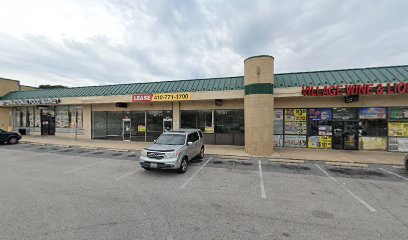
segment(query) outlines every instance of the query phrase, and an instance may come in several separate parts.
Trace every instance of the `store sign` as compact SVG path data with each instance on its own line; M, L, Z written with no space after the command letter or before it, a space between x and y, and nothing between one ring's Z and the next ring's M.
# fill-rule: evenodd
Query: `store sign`
M302 86L302 92L303 96L341 96L345 94L349 96L352 95L370 95L375 94L379 95L386 94L408 94L408 82L401 82L399 83L390 83L384 84L380 83L374 86L372 83L368 84L358 84L338 85L334 85L321 87L317 86Z
M137 94L132 96L132 102L163 102L180 101L191 100L192 98L192 93L166 93L164 94Z
M137 94L132 96L132 102L151 102L152 100L152 98L153 94Z
M46 98L44 99L28 99L10 100L0 100L0 106L15 106L34 105L53 105L58 104L61 102L60 98Z

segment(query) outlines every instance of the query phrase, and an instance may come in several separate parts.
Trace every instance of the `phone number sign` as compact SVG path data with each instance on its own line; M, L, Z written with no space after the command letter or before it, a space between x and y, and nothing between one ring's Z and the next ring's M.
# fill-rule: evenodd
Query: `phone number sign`
M163 102L180 101L191 100L192 98L192 93L187 92L189 93L174 93L154 94L137 94L132 96L132 102Z

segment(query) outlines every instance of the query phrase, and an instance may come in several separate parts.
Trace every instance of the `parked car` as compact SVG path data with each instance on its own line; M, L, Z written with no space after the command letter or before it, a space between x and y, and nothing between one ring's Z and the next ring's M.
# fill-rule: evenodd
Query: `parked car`
M158 139L156 140L154 144L146 148L141 151L140 163L141 167L147 170L156 169L177 169L179 173L186 173L188 162L196 157L204 158L204 150L205 150L203 138L203 133L198 129L181 129L179 130L174 130L162 133Z
M405 157L405 168L408 172L408 153Z
M16 132L8 132L1 129L0 130L0 143L2 143L6 142L10 144L14 144L18 143L21 138L22 138L21 134L20 134Z

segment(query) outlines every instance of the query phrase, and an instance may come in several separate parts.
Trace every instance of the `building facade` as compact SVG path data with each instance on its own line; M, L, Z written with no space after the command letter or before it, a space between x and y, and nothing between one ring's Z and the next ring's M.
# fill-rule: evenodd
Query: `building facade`
M47 135L83 139L108 139L124 141L153 141L164 131L171 129L188 128L200 128L205 134L206 144L235 145L245 146L246 151L252 155L265 156L272 155L275 147L363 150L408 151L408 66L396 66L278 74L274 74L274 59L270 56L256 56L244 60L244 76L219 78L82 87L28 91L12 88L8 89L1 81L0 118L0 128L18 131L30 135Z

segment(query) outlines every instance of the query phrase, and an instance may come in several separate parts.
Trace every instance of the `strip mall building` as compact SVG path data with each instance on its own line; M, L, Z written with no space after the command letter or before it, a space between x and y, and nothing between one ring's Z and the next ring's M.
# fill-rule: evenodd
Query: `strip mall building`
M0 80L0 128L18 131L30 135L53 135L61 137L84 139L109 139L133 141L151 141L157 138L164 130L183 128L199 128L204 132L206 144L233 145L243 145L249 154L263 156L272 155L274 147L303 148L326 148L356 150L408 151L408 66L396 66L278 74L274 74L274 58L270 56L255 56L244 60L244 76L204 79L126 84L25 91L20 88L10 86L9 80Z

